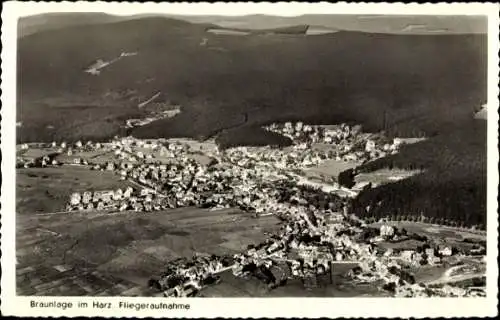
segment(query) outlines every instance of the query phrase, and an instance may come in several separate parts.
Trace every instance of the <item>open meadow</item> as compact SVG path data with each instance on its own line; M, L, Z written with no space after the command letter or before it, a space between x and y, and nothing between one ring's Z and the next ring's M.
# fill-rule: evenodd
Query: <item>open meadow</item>
M125 188L129 184L125 181L121 181L118 176L111 172L99 171L90 171L87 167L69 166L61 168L39 168L17 169L16 180L16 212L21 215L31 215L35 213L47 213L65 211L65 207L72 192L81 192L89 190L97 191L106 190L115 190L119 188Z
M17 232L17 254L18 294L23 295L81 295L115 295L131 289L130 295L153 295L157 293L148 288L148 280L152 275L161 273L168 261L181 257L188 257L198 254L233 254L245 249L248 245L260 241L268 233L274 232L279 226L279 222L273 215L256 219L247 213L236 210L227 210L209 211L204 209L186 208L164 212L145 213L141 212L124 212L113 214L95 212L65 213L39 215L33 214L18 215Z

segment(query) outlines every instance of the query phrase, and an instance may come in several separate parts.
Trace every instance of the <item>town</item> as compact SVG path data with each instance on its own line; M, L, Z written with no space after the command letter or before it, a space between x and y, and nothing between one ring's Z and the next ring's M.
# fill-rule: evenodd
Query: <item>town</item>
M353 282L371 283L382 291L400 297L431 296L484 296L485 243L473 243L469 246L455 247L392 225L386 220L375 226L360 219L351 213L351 202L360 190L374 184L346 183L340 180L341 171L335 172L327 179L314 179L307 175L309 169L329 161L355 171L359 165L396 153L405 143L402 138L389 139L380 134L363 133L359 126L319 126L288 122L267 126L267 130L280 134L292 140L292 146L283 148L273 147L239 147L222 150L212 141L199 142L185 139L164 139L144 140L127 137L101 143L89 142L38 144L25 144L19 147L17 166L21 168L39 167L82 166L90 170L109 171L119 176L126 186L115 190L91 190L71 194L64 211L158 211L191 206L211 209L238 208L257 218L271 214L277 216L282 222L279 232L237 254L224 256L214 255L174 260L167 265L163 274L152 276L148 286L166 296L195 296L206 287L220 283L220 273L230 272L237 277L254 277L264 282L269 290L285 285L289 279L301 279L305 287L316 286L323 279L332 284L331 273L336 264L353 264L348 274ZM463 266L467 271L428 283L417 282L413 273L423 267L444 265L452 267ZM26 157L30 149L46 150L36 157ZM419 244L410 248L400 248L397 244L411 241Z

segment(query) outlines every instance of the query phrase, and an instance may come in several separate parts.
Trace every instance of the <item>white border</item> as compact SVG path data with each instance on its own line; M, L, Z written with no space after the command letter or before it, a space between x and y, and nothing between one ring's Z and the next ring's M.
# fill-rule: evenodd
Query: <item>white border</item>
M2 105L1 116L2 182L1 204L2 242L1 311L3 315L30 316L94 316L115 317L119 316L150 317L365 317L446 317L497 316L498 272L497 258L498 254L497 239L498 218L497 214L498 158L498 61L499 44L498 40L499 8L497 4L472 3L468 4L371 4L341 3L337 4L319 3L193 3L113 3L97 2L89 3L81 1L76 3L8 2L3 4L2 21ZM47 12L104 12L121 15L160 12L174 14L197 15L231 15L264 14L290 16L305 14L347 14L450 15L488 15L488 105L488 172L487 263L487 298L464 299L454 298L411 299L381 298L263 298L244 299L194 298L190 299L108 298L78 297L37 298L37 301L85 301L90 304L94 301L118 303L118 301L139 302L191 303L190 311L158 311L146 310L138 312L125 309L75 309L63 311L59 309L29 309L30 298L15 296L15 199L15 151L16 69L16 23L18 17Z

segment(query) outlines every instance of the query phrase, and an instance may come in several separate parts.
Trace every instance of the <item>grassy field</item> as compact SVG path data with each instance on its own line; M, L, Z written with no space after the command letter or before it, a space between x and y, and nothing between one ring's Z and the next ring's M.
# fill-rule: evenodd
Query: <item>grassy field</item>
M111 172L103 171L92 171L87 168L72 166L67 166L58 168L41 168L17 169L16 174L16 212L20 214L46 213L63 211L71 193L77 192L123 188L127 187L127 182L119 180L118 176Z
M264 284L255 278L246 279L234 277L229 271L221 275L221 281L218 285L207 287L201 291L201 296L206 297L301 297L360 297L364 296L377 297L383 297L387 293L379 291L374 285L355 285L343 277L343 273L335 274L333 284L325 283L316 288L306 289L301 281L297 279L289 280L286 285L269 291Z
M18 215L18 241L23 241L24 237L36 232L45 231L33 245L23 249L22 256L17 257L21 265L43 264L52 265L63 264L71 266L83 263L88 267L110 276L135 283L140 286L147 286L148 278L162 272L167 262L178 257L189 257L195 254L207 253L230 254L243 250L250 244L258 243L265 237L263 233L277 231L279 221L271 216L256 219L246 213L236 210L227 210L211 211L194 208L185 208L161 212L147 213L126 212L115 214L101 214L94 212L49 215L45 216L27 215ZM232 250L225 244L229 242L233 243Z
M406 179L412 176L417 174L421 174L421 172L416 170L412 171L401 169L395 168L391 169L386 168L357 175L355 179L356 183L371 183L375 185L378 185L390 183L401 180Z
M347 161L331 159L323 162L317 166L309 168L305 171L307 177L327 177L331 179L337 180L338 174L346 170L357 167L359 163Z
M106 278L117 279L145 288L150 277L161 273L168 262L178 257L189 257L195 254L232 254L246 249L249 244L260 243L267 233L272 233L279 228L280 222L273 216L254 218L247 213L232 209L214 211L192 208L185 208L161 212L145 213L126 212L114 214L100 214L96 212L61 214L43 216L29 215L19 215L18 220L17 240L24 243L26 237L35 233L39 234L38 240L30 246L25 246L18 254L19 264L24 266L35 265L46 266L63 265L68 268L83 267L89 272L97 271ZM285 286L269 292L263 283L256 279L243 279L234 277L230 272L222 273L222 281L218 285L206 288L201 292L202 296L211 297L282 297L301 296L314 297L329 296L344 297L368 295L384 295L373 286L353 286L344 276L349 269L341 267L334 270L334 284L324 286L306 291L301 281L291 281ZM100 283L93 283L97 291Z

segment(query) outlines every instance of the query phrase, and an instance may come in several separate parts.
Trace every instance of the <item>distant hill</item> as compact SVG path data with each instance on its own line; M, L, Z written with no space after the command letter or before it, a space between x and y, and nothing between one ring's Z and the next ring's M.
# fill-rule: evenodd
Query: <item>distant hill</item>
M121 21L129 18L110 15L102 13L50 13L46 14L42 14L31 16L21 17L18 22L18 37L22 37L43 31L59 29L71 26L86 25L109 23Z
M219 128L201 124L189 130L195 135L208 135L226 126L226 119L239 118L248 107L260 110L249 113L249 124L257 124L277 118L299 117L325 121L340 120L363 122L366 127L373 130L385 129L401 135L432 134L458 125L460 119L469 119L474 105L484 103L486 92L486 35L385 35L343 31L311 37L261 37L255 34L244 38L213 35L205 31L218 26L211 24L192 24L186 21L156 17L110 23L68 27L25 36L19 40L18 64L19 106L19 117L35 117L37 106L47 98L60 97L75 101L99 100L101 104L123 104L123 101L100 101L108 93L123 90L134 90L139 95L150 96L160 90L174 102L185 105L183 117L197 117L208 108L212 116L203 118L205 122L216 116ZM114 59L123 52L138 52L136 56L123 58L107 67L96 77L83 71L99 59L107 61ZM151 131L153 135L174 134L177 124L169 124L166 132ZM140 129L137 134L144 134L158 125L154 123Z
M483 16L462 16L458 18L455 16L412 16L390 15L351 15L310 14L291 17L287 17L267 15L223 16L200 16L196 15L190 16L169 16L195 23L211 23L222 27L248 29L271 29L287 27L298 25L306 25L321 26L327 28L338 29L348 31L357 31L377 33L395 33L424 34L436 32L436 30L441 30L441 33L450 34L485 34L487 31L487 19ZM422 25L418 30L407 27L414 25Z
M286 17L266 15L228 16L181 15L153 14L141 14L129 16L118 16L102 13L49 13L20 18L18 26L18 36L21 37L39 32L72 26L108 23L137 19L156 17L168 17L193 23L214 24L222 28L254 30L277 29L305 25L314 26L325 29L379 33L414 34L485 34L487 30L487 21L485 16L462 16L458 18L454 16L408 16L386 15L304 15L293 17Z
M402 187L400 200L391 202L390 207L404 206L406 197L421 199L405 210L412 214L433 208L429 215L447 211L453 197L464 199L463 207L453 207L457 218L470 224L484 221L486 207L477 199L485 199L485 127L483 121L473 120L474 106L486 103L486 57L487 39L485 34L460 34L418 35L370 33L342 31L309 37L301 35L269 35L251 34L241 37L210 34L205 30L220 27L211 23L192 23L157 16L110 23L75 26L35 33L18 39L18 121L23 124L18 129L17 141L91 139L107 139L116 134L131 134L137 137L171 137L184 136L202 138L220 134L225 145L251 144L251 135L255 135L260 145L263 139L275 139L257 131L259 126L276 121L300 120L308 122L332 124L343 122L362 124L365 131L385 130L389 135L406 137L427 136L430 140L403 151L396 159L379 162L378 165L417 166L428 170L411 179L411 185L400 183L392 187ZM160 91L166 102L182 106L182 112L175 117L155 122L129 132L123 132L120 128L126 118L137 118L143 111L137 107L139 101L144 101ZM97 60L112 61L123 52L134 52L138 55L124 57L102 69L98 76L83 72ZM377 194L364 194L361 204L377 202ZM440 185L431 198L427 193L429 185ZM450 201L441 203L436 195L449 196Z

